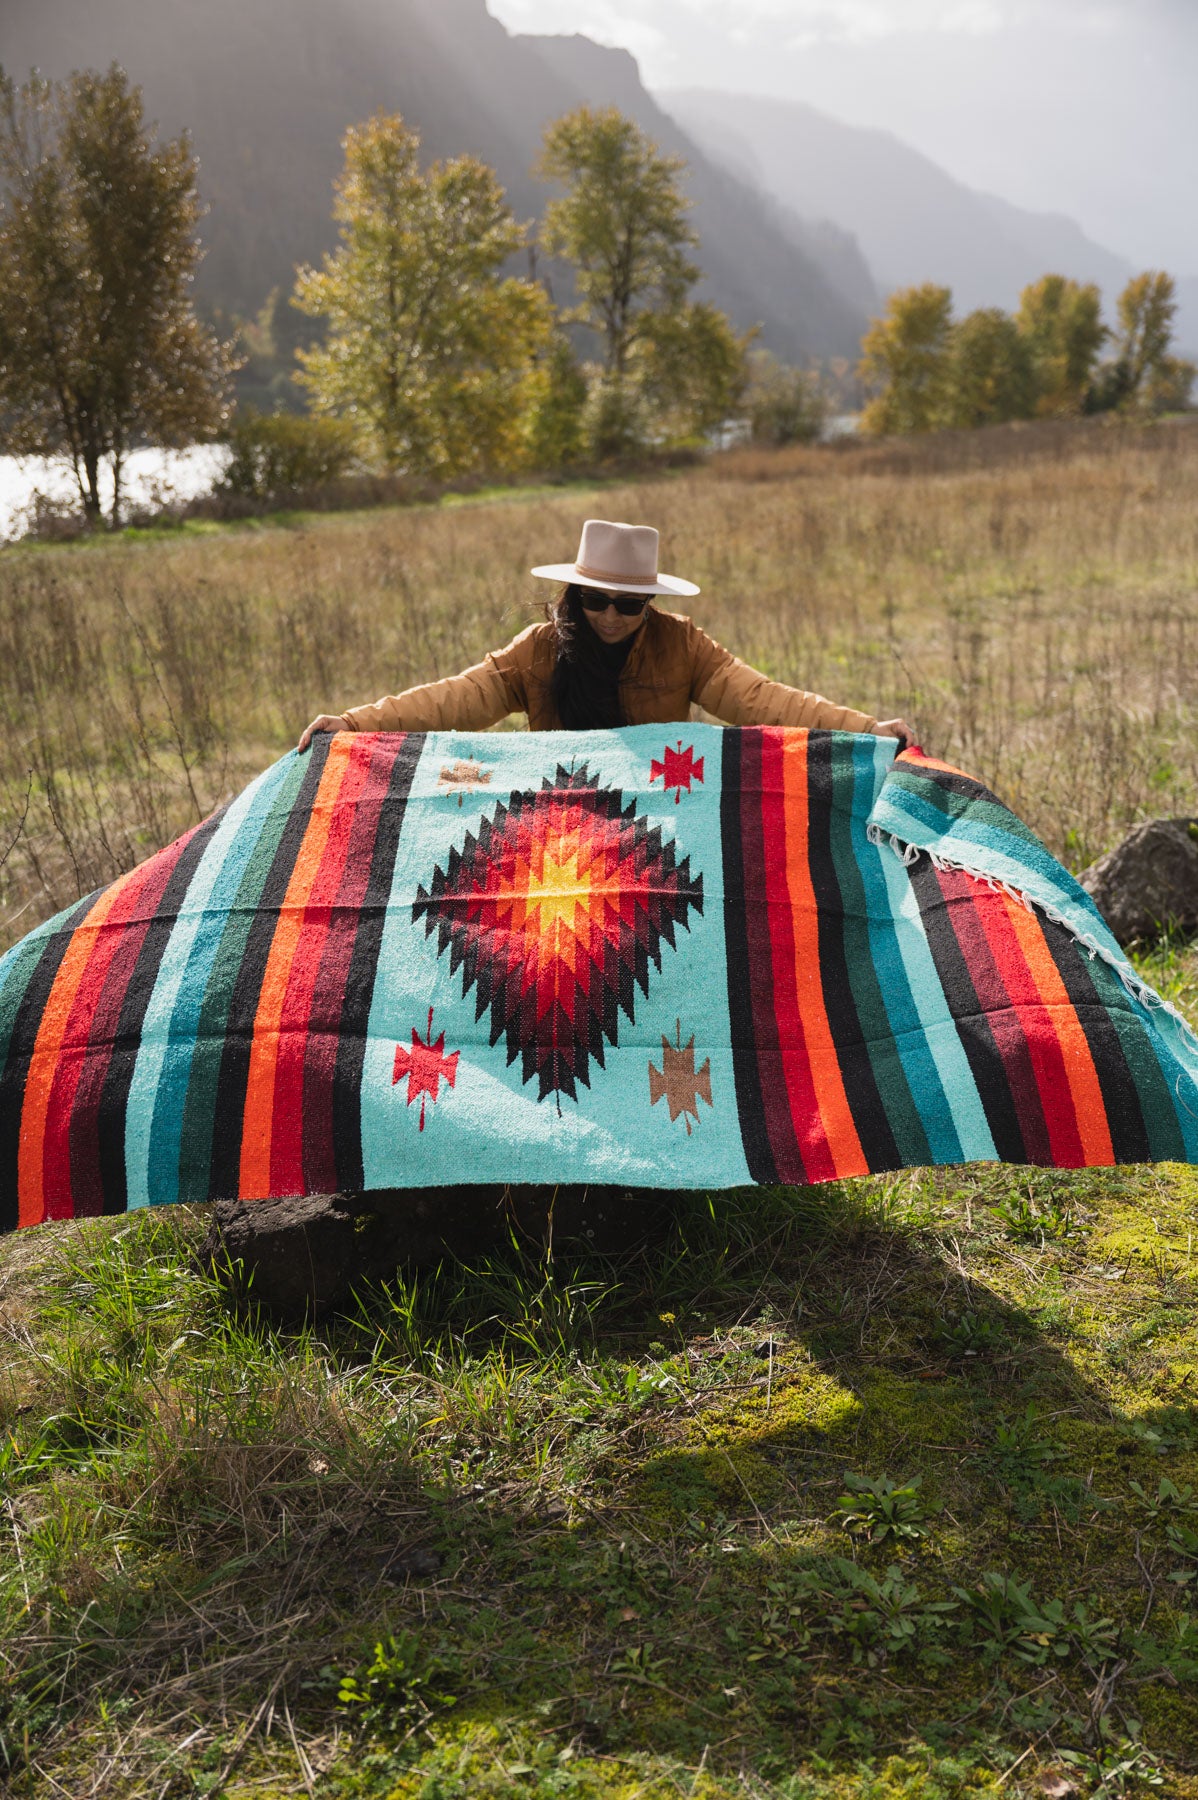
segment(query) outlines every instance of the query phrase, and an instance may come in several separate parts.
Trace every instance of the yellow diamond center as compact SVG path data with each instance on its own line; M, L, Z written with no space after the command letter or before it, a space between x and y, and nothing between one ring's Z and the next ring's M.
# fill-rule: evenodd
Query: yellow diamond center
M537 929L545 937L556 937L559 927L574 931L577 907L588 905L591 895L591 884L579 875L577 845L564 855L556 856L549 848L545 849L539 869L530 869L525 903L530 914L535 912Z

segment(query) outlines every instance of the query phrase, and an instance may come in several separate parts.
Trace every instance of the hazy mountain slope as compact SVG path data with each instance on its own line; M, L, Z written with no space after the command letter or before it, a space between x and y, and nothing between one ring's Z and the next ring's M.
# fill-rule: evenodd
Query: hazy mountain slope
M829 216L855 236L883 290L930 279L952 286L961 311L984 305L1014 306L1023 285L1049 270L1100 284L1109 304L1133 271L1130 262L1094 243L1068 217L1030 212L960 184L935 163L888 133L842 124L805 103L703 90L662 93L660 102L711 155L742 167L747 154L765 187L781 202L808 214ZM1198 297L1193 283L1183 285L1183 340L1198 345Z
M344 128L380 107L399 110L420 128L430 157L472 150L496 165L519 215L536 216L547 193L529 174L544 123L582 101L617 99L689 159L706 292L743 328L761 322L765 341L788 358L853 353L871 297L868 270L841 234L812 233L695 148L644 91L632 58L582 41L511 36L476 0L205 0L202 6L175 0L2 0L0 62L19 76L35 64L51 75L119 60L145 89L149 110L169 132L190 128L201 160L201 185L210 209L201 290L210 299L245 312L258 307L270 287L289 286L295 262L316 258L332 241L329 206Z
M823 315L824 299L810 290L794 295L789 260L778 255L778 246L796 242L811 263L822 268L838 296L852 301L855 312L865 313L876 303L877 291L867 260L853 237L823 210L795 206L784 197L772 197L750 168L738 168L717 154L707 153L643 87L634 58L625 51L600 47L583 35L526 37L516 40L534 48L553 77L552 92L578 92L594 103L613 104L638 121L664 150L684 155L692 165L689 185L695 204L695 219L705 247L710 240L702 224L707 216L721 219L719 281L743 299L725 304L743 316L753 294L764 294L770 311L788 312L797 299L813 323ZM860 332L840 342L843 352L855 352ZM717 273L710 252L701 258L713 279ZM747 193L754 203L743 204Z

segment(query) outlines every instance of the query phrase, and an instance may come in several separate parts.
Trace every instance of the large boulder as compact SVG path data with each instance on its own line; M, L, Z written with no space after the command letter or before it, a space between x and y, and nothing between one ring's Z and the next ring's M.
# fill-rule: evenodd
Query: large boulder
M1151 940L1172 929L1188 935L1198 930L1198 819L1176 818L1150 821L1137 827L1113 850L1079 875L1080 883L1093 898L1121 945Z
M574 1250L618 1254L663 1231L670 1217L669 1196L614 1188L526 1188L467 1186L364 1194L307 1196L246 1202L231 1199L214 1203L199 1254L202 1265L221 1274L245 1297L278 1314L318 1316L344 1304L356 1287L394 1275L398 1267L433 1267L448 1256L470 1259L488 1254L513 1235L538 1250L549 1244Z

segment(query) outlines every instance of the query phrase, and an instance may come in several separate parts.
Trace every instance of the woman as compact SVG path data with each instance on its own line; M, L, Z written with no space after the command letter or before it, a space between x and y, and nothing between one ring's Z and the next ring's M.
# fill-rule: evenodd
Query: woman
M897 738L904 748L913 734L902 718L883 720L767 679L723 648L685 616L661 610L651 603L657 595L694 596L698 586L658 572L658 532L650 527L588 519L584 525L576 562L533 568L533 576L566 584L547 611L547 622L532 627L461 674L334 715L320 713L303 732L298 747L304 752L317 731L414 731L483 729L512 713L526 712L530 730L579 729L689 720L693 703L728 724L789 726L876 734Z

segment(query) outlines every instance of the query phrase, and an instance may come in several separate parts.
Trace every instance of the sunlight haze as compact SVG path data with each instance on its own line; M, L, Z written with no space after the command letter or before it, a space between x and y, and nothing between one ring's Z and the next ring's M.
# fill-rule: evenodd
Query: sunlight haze
M1198 15L1172 0L878 0L620 0L489 0L490 11L513 32L582 33L633 52L650 89L705 88L768 94L807 102L846 122L889 130L939 163L958 180L1034 210L1068 213L1098 242L1140 264L1167 267L1180 276L1198 275L1198 239L1189 181L1198 142L1191 97L1198 68Z

